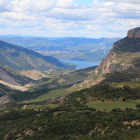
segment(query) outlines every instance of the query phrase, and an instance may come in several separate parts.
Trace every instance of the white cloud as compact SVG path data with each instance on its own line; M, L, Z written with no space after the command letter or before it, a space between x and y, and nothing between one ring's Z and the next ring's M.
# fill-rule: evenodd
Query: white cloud
M102 1L107 1L108 3L108 1L117 3L121 2L122 3L140 3L140 1L138 0L104 0Z
M75 0L59 0L57 1L56 2L56 7L62 8L66 8L64 9L68 8L72 8L74 6L73 3Z
M12 7L11 2L10 0L0 0L0 12L11 11L11 5Z
M136 0L103 0L103 2L99 2L99 0L93 0L93 5L88 5L84 4L78 5L73 4L74 0L11 0L0 0L0 28L7 28L7 32L10 32L14 30L18 33L25 33L29 32L34 35L40 33L40 35L53 36L82 36L90 36L94 37L103 36L115 36L119 35L124 36L124 32L131 28L139 26L140 18L140 4L139 6L140 1ZM0 30L0 34L2 34L3 30ZM36 30L37 31L33 31L33 29Z
M98 3L98 0L94 0L93 2L93 6L98 7L102 7L102 5L99 1Z
M19 0L21 1L17 0L13 0L12 3L13 6L15 11L22 12L38 12L47 11L53 8L55 2L52 0Z

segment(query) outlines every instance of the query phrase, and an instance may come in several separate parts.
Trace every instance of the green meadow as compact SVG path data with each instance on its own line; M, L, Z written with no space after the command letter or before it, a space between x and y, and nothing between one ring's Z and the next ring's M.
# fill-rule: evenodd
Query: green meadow
M139 102L140 104L140 100L130 101L131 102L117 101L107 101L105 100L104 102L98 101L92 101L87 103L86 105L88 105L90 107L94 107L96 110L101 111L110 111L115 108L121 108L122 110L126 110L124 109L129 108L136 109L136 106Z
M52 90L50 91L45 94L39 96L33 99L25 100L18 103L32 103L35 102L33 103L37 102L41 102L47 100L51 98L56 98L64 96L68 94L64 88L60 88L62 89L58 89Z

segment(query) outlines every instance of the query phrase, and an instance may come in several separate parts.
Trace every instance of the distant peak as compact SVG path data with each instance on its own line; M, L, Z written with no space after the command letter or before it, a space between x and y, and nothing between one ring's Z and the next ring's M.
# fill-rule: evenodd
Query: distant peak
M140 27L139 27L137 28L136 28L129 30L127 36L130 38L140 38Z

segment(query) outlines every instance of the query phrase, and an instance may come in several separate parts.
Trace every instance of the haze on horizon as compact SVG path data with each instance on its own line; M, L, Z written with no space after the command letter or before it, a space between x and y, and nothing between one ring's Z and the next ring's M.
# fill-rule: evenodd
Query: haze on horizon
M0 0L0 35L5 35L9 34L20 35L36 36L53 37L82 37L80 36L92 38L111 37L125 37L128 30L132 28L139 27L140 19L140 1L138 0L80 0Z

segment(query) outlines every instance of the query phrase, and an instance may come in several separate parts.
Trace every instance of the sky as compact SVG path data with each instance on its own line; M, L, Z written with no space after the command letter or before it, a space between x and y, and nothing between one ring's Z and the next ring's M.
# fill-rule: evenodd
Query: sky
M121 37L121 38L126 36L129 29L135 28L140 26L140 0L0 0L0 35L7 35L11 34L18 35L39 36L48 37L78 37L99 38L104 37L108 38L117 37Z

